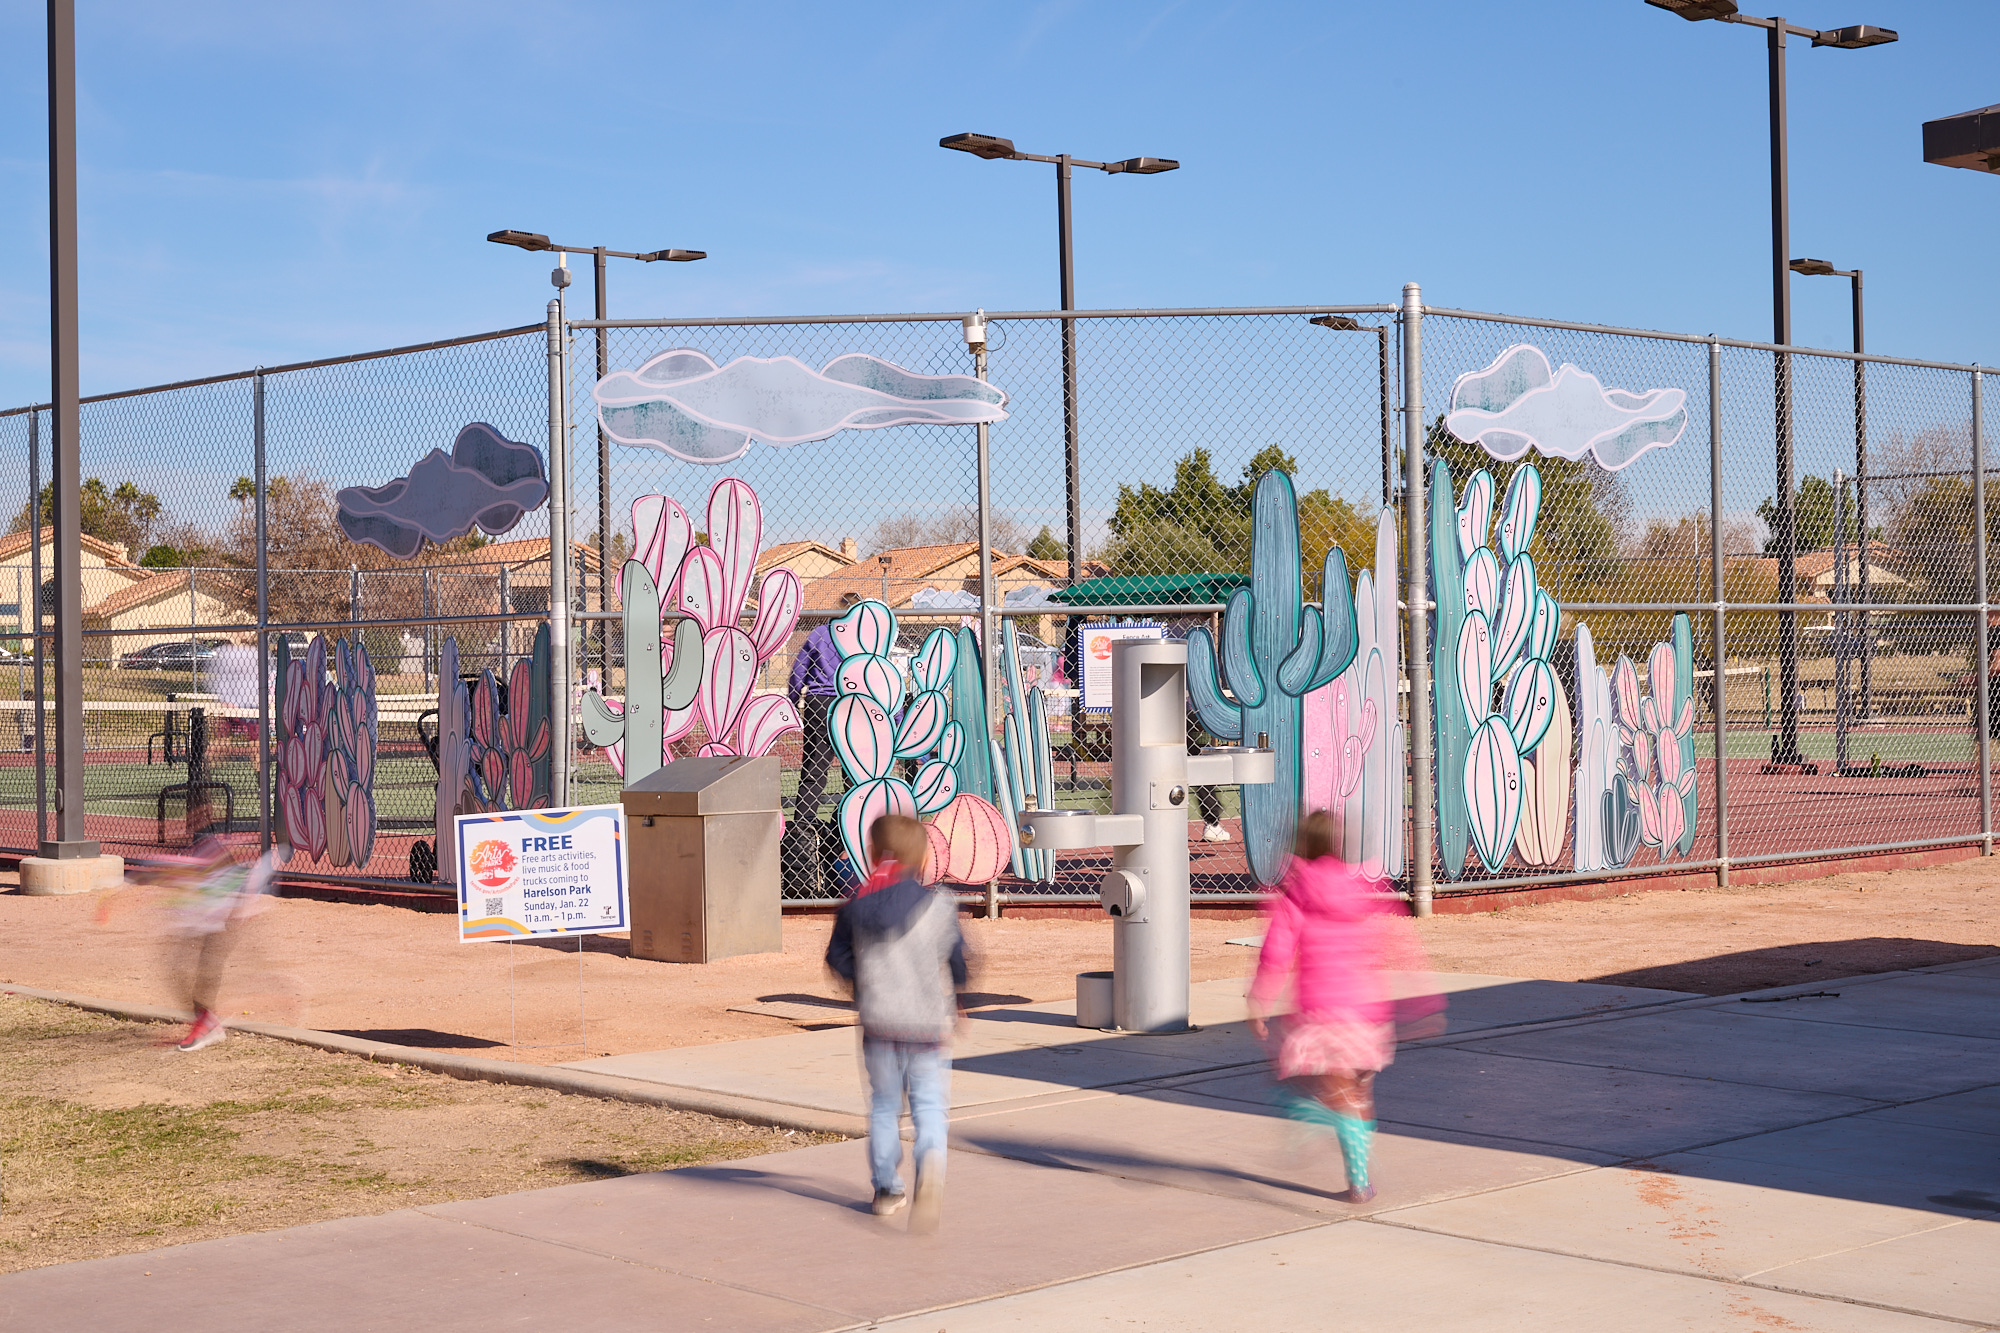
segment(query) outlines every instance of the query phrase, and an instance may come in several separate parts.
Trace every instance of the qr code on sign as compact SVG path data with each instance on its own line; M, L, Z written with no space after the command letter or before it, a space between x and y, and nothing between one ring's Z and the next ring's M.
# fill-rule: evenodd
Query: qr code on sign
M504 898L498 897L486 897L485 902L485 915L490 916L499 916L504 908Z

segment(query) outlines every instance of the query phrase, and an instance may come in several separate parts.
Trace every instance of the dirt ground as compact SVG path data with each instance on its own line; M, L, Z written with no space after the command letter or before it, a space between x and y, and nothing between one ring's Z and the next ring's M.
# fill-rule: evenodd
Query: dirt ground
M621 936L587 936L581 957L574 942L459 944L453 917L398 909L279 898L247 925L231 961L224 1006L228 1014L538 1064L793 1031L787 1018L729 1011L762 1000L839 994L820 962L832 922L825 916L787 918L783 951L698 966L632 959ZM1649 892L1591 902L1530 905L1489 913L1432 917L1419 925L1437 970L1565 980L1598 980L1715 994L2000 954L2000 861L1975 859L1928 869L1853 874L1783 885L1684 892ZM0 887L0 980L123 1001L184 1006L175 971L181 960L157 903L133 890L114 897L30 898ZM1106 918L965 920L979 1004L1043 1001L1072 996L1074 973L1110 966L1111 926ZM1225 942L1259 932L1254 919L1193 921L1192 975L1199 981L1247 974L1255 951Z
M12 996L0 996L0 1272L348 1216L758 1154L819 1141L814 1137L677 1111L446 1077L240 1034L190 1056L171 1049L180 1031L167 1025L130 1022Z

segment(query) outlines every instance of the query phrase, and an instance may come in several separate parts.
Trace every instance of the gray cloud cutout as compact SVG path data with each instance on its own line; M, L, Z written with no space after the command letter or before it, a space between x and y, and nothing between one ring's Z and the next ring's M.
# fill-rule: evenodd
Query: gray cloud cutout
M844 429L869 429L920 423L960 425L1005 420L1006 393L969 375L921 375L865 353L844 354L816 371L792 357L739 357L720 367L703 352L683 347L658 354L636 370L607 373L593 390L607 435L623 444L653 447L694 463L722 463L742 456L756 439L778 447L827 438Z
M378 487L354 486L337 492L337 522L351 540L372 545L399 559L410 559L420 551L425 538L440 544L467 533L475 526L495 537L513 528L525 514L541 507L547 501L549 489L541 453L528 444L506 440L494 426L478 421L461 428L449 455L435 448L413 467L409 474Z

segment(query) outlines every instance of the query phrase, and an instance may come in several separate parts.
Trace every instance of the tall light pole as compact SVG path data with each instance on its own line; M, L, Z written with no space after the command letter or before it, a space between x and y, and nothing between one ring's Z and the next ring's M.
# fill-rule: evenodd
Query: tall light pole
M490 242L514 246L529 251L557 251L567 253L591 253L594 258L593 272L595 320L608 320L607 257L627 258L649 263L658 261L691 262L707 258L705 250L662 249L651 252L621 252L601 247L565 247L554 244L546 235L512 230L500 230L485 237ZM609 611L611 520L610 446L608 437L600 422L597 431L598 455L598 518L599 564L597 596L599 612ZM595 331L597 377L601 380L608 372L608 330L601 325Z
M1056 166L1058 227L1060 310L1075 310L1070 188L1072 167L1095 169L1110 174L1156 174L1178 169L1178 160L1136 156L1119 162L1097 162L1066 155L1045 156L1019 151L1010 139L974 133L961 133L940 139L939 147L963 151L985 159L1048 163ZM1075 320L1063 319L1061 333L1067 522L1067 574L1070 585L1080 581L1082 549L1077 385L1075 371Z
M97 857L99 844L88 839L85 830L80 488L80 398L78 311L78 232L75 118L75 29L73 0L47 0L47 34L49 131L52 412L52 495L54 508L56 837L40 842L40 857L62 862ZM40 545L38 522L32 539ZM30 868L23 866L24 888Z
M1791 25L1782 17L1753 17L1740 14L1735 0L1645 0L1649 4L1691 21L1711 20L1764 28L1767 33L1772 183L1772 234L1774 321L1773 343L1786 348L1793 342L1789 282L1789 219L1785 68L1786 39L1789 34L1809 38L1813 46L1858 49L1897 41L1897 32L1864 23L1823 31ZM1789 605L1796 602L1796 534L1794 482L1792 388L1789 352L1774 354L1776 493L1775 537L1778 547L1778 602ZM1780 735L1773 741L1772 762L1790 764L1805 762L1798 749L1797 627L1796 612L1780 612L1779 641L1781 704Z
M1855 492L1855 521L1858 558L1858 600L1865 605L1870 601L1868 556L1868 468L1865 364L1858 359L1854 364ZM1852 350L1859 355L1865 351L1863 308L1863 269L1839 270L1826 260L1794 258L1789 265L1791 271L1810 276L1841 276L1851 279ZM1860 612L1861 647L1859 692L1861 716L1867 718L1872 711L1872 632L1869 611ZM1840 671L1840 648L1836 646L1836 671ZM1845 591L1845 574L1840 575L1842 592Z

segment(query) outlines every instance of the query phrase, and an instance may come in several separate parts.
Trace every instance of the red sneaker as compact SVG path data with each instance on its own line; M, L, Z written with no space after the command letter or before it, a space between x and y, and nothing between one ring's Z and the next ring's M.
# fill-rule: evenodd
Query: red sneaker
M202 1009L191 1027L177 1047L181 1052L192 1052L214 1044L226 1038L226 1030L218 1015L212 1010Z

